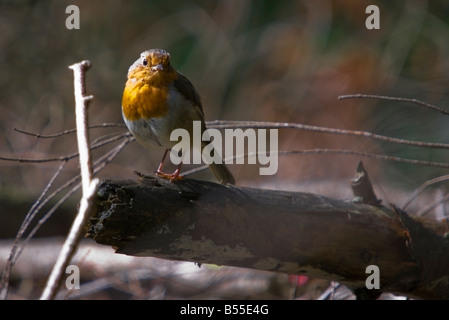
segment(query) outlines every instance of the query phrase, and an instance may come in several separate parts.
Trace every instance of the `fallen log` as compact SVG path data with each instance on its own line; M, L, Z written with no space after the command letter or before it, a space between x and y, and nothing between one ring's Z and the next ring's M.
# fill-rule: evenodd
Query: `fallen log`
M98 189L97 210L87 227L87 235L98 243L115 247L117 253L135 256L148 256L160 258L258 269L291 274L304 274L311 277L329 279L342 283L353 289L359 298L375 298L383 291L422 298L449 299L449 258L448 223L415 218L398 209L383 206L368 192L354 188L358 202L336 200L314 194L227 186L209 182L187 179L172 182L156 177L145 177L137 181L103 181ZM371 265L378 266L380 289L366 289L366 282L370 274L366 268ZM369 194L368 204L357 196L357 192Z

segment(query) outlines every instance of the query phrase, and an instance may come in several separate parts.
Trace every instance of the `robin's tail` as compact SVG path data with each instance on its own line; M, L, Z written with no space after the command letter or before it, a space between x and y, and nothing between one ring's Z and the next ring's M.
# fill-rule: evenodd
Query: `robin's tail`
M235 185L235 180L232 174L229 170L225 164L221 164L213 163L209 165L209 166L212 171L214 175L220 183L224 185L229 184Z
M210 163L209 166L214 175L219 182L224 185L229 184L235 185L235 180L232 174L224 163L217 163L210 161L205 161L206 163ZM222 159L221 155L217 153L217 149L214 149L214 153L217 159ZM203 140L201 147L201 152L202 152L206 145L204 141ZM203 132L203 136L204 134L206 132Z

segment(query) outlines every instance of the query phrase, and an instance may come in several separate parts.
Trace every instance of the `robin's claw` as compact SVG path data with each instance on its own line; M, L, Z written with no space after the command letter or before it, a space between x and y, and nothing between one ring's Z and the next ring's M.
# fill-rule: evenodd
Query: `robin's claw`
M176 170L173 174L169 174L159 171L155 171L155 174L158 176L162 177L162 178L170 180L172 182L176 180L181 180L184 178L178 173L180 173L179 170Z

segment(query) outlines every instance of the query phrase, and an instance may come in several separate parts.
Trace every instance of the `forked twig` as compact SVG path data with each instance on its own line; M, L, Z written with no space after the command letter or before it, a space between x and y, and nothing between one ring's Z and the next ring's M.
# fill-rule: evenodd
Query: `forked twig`
M82 191L83 195L80 204L79 210L68 235L50 275L45 288L40 298L42 300L46 300L54 298L62 281L65 269L76 250L82 233L83 227L93 210L97 186L100 182L96 178L92 180L92 176L93 172L89 147L89 137L87 125L87 109L88 103L92 100L93 96L86 96L85 83L85 73L91 66L89 61L83 61L68 67L74 71L74 79L76 111L77 138L80 161Z

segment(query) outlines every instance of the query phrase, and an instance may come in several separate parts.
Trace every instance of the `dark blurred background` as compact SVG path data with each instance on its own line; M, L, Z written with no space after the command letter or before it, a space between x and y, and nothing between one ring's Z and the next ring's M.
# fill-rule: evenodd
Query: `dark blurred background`
M398 138L437 142L449 142L446 116L408 104L371 100L336 100L339 95L356 93L377 94L419 99L446 109L449 98L447 87L449 76L449 2L442 0L365 1L351 0L242 1L238 0L160 1L0 1L0 156L23 158L47 158L77 152L75 134L53 139L39 139L16 132L15 128L39 134L50 134L74 128L73 73L66 67L83 59L91 60L92 67L87 74L87 92L95 96L89 110L90 124L109 122L122 123L120 103L127 70L143 50L162 47L171 53L172 64L192 81L202 97L206 120L246 120L292 122L345 129L369 131ZM279 172L274 176L258 176L258 165L229 165L239 185L266 187L315 192L342 198L350 197L349 181L353 176L359 158L345 155L292 155L279 158ZM0 239L15 236L21 219L57 169L59 163L24 164L0 160ZM445 161L447 151L407 147L364 139L283 129L279 134L279 150L297 150L317 148L334 148L386 154L431 161ZM387 196L389 202L399 203L425 180L444 174L445 170L363 159L375 185L382 190L396 190ZM132 143L100 174L101 178L135 178L133 170L149 173L155 170L162 156ZM76 195L51 219L37 236L65 234L76 209ZM380 30L366 30L366 6L378 4L380 13ZM66 29L66 6L76 4L80 10L80 30ZM55 184L59 184L78 172L77 160L72 160ZM127 130L122 128L93 129L91 138ZM213 179L208 172L193 177ZM93 153L96 158L106 152L105 148ZM446 186L439 184L439 192L444 192Z

